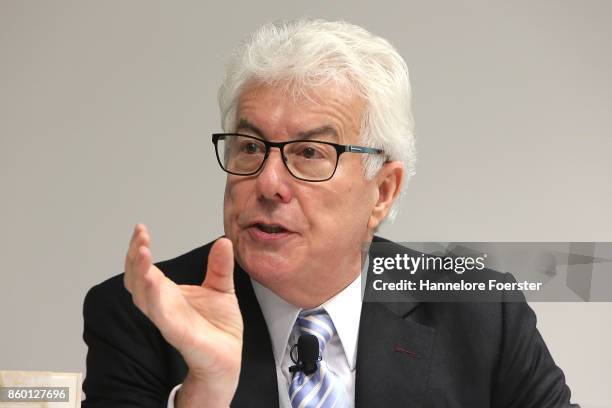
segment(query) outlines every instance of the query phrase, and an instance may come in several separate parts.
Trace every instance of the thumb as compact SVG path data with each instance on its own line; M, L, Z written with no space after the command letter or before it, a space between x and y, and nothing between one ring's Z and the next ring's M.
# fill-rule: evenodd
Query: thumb
M223 292L234 292L233 272L234 266L234 258L232 242L226 238L220 238L213 244L208 257L208 262L206 275L202 286L215 290Z

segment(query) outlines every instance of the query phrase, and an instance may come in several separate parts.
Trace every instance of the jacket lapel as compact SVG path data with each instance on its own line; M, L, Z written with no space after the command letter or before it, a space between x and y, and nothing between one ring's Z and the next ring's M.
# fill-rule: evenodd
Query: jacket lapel
M412 320L410 316L414 309L419 307L420 302L414 299L406 298L404 302L364 302L362 306L358 343L356 368L355 407L371 407L375 406L394 407L408 407L415 408L422 407L427 391L435 330ZM392 256L407 249L397 246L388 254L382 253L375 246L370 253L370 262L376 256ZM394 246L391 242L375 237L374 243L387 242L389 246Z
M236 293L243 318L244 326L244 333L241 370L238 387L231 405L233 407L265 407L278 408L279 404L275 361L270 338L266 323L255 295L249 277L240 267L236 266L234 276Z
M385 304L375 303L363 303L358 344L356 371L355 398L355 407L408 407L417 408L423 405L430 368L434 329L406 319ZM396 309L403 307L409 313L414 304L396 305Z

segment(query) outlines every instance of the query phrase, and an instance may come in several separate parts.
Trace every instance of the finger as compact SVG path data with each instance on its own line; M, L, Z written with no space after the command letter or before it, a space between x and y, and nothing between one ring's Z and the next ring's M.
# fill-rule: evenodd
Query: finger
M145 224L137 224L134 230L126 256L124 268L125 268L125 277L126 287L129 287L131 285L132 275L131 271L133 267L134 262L137 256L138 248L142 246L150 247L150 237L146 228Z
M128 245L128 249L126 253L124 264L124 285L127 290L131 292L133 286L132 283L133 279L132 277L133 273L131 271L131 266L133 259L133 254L132 247L135 239L139 233L143 224L137 223L134 228L133 232Z
M163 337L178 350L182 353L185 347L195 347L191 339L190 341L190 334L194 329L203 325L209 325L205 319L192 307L181 289L176 283L169 279L160 271L152 268L156 272L148 275L149 281L146 290L147 312L145 313L154 324L160 331ZM209 332L214 327L207 327L204 331ZM198 287L202 292L202 287Z
M212 289L224 292L234 292L233 274L234 264L234 256L232 242L226 238L219 238L214 244L210 251L208 258L207 272L202 286Z
M152 304L151 293L152 289L155 290L155 286L158 285L159 278L158 274L164 275L157 268L152 266L152 256L150 250L145 246L140 246L132 269L132 286L131 291L134 303L148 316Z
M142 229L143 225L144 224L137 223L134 228L133 232L128 245L128 249L126 253L125 260L124 269L127 273L127 271L131 264L133 260L134 255L134 251L132 250L134 242L136 238Z
M150 246L150 236L146 225L138 223L135 227L134 232L131 239L128 251L127 258L132 263L134 259L140 246L143 245Z
M133 231L128 247L131 247L135 239L141 231L145 228L144 224L140 223L136 223L138 224L135 224Z
M148 271L152 265L152 257L151 252L145 241L145 244L136 247L136 253L131 261L127 262L126 269L124 276L124 284L126 288L132 295L135 301L142 297L143 288L146 284L146 276ZM140 241L136 240L132 245L135 246Z
M143 276L141 291L138 296L138 306L143 313L147 315L168 341L175 346L179 345L181 340L189 330L193 326L194 311L189 305L178 285L166 277L162 271L153 265L147 268ZM141 272L140 268L146 269L147 265L146 262L150 262L150 255L145 247L141 247L140 252L143 256L143 265L139 265L139 274Z

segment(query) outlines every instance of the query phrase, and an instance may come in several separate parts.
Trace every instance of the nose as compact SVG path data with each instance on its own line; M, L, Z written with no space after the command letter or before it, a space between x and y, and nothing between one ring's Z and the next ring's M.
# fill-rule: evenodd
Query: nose
M289 174L288 170L285 166L280 150L276 148L272 148L266 161L256 178L256 191L259 199L264 200L269 200L281 203L288 203L292 198L292 189L291 185L293 177Z

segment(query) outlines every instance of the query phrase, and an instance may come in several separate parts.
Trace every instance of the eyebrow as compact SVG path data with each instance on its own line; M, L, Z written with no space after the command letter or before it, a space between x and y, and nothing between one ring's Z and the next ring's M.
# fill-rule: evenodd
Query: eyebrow
M312 139L318 136L324 135L328 135L333 137L336 141L339 140L339 135L335 128L329 125L326 125L306 131L296 133L296 139ZM237 131L242 130L246 130L252 132L260 138L267 139L263 132L256 126L247 120L243 118L241 118L236 129Z
M247 130L252 132L256 134L258 137L265 138L263 132L257 127L256 126L245 119L241 118L239 121L236 131L243 130Z

